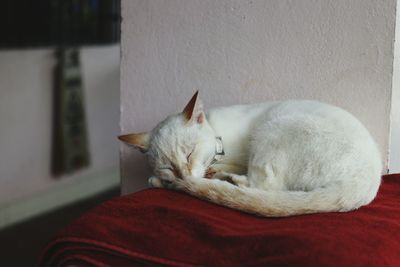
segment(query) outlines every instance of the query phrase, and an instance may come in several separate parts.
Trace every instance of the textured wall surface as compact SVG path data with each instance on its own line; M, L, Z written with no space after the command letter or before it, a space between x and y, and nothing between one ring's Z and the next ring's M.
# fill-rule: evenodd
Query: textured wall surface
M40 49L38 50L0 51L0 124L0 204L24 197L28 197L34 193L50 190L61 179L55 179L50 175L52 122L52 73L55 62L53 49ZM115 137L119 131L119 46L95 47L81 49L81 59L86 107L89 138L89 147L91 151L91 164L88 169L78 172L64 180L75 181L82 178L82 175L100 171L109 167L118 165L118 144Z
M350 111L366 125L380 146L385 161L387 160L395 17L395 0L382 1L366 0L315 1L311 0L296 1L284 0L270 1L190 0L123 0L121 91L121 132L147 131L168 114L181 110L197 87L206 107L286 99L317 99L340 106ZM129 147L121 146L123 185L123 192L136 190L144 186L149 173L143 156Z

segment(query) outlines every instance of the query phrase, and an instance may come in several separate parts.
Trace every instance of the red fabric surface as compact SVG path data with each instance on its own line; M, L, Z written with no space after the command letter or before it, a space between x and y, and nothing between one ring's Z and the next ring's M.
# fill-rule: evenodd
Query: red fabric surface
M67 263L78 262L98 266L149 266L160 265L183 266L364 266L400 266L400 174L384 176L377 198L370 205L349 213L326 213L283 218L261 218L223 207L192 197L183 193L160 189L150 189L108 201L92 210L61 231L44 250L38 266L62 266Z

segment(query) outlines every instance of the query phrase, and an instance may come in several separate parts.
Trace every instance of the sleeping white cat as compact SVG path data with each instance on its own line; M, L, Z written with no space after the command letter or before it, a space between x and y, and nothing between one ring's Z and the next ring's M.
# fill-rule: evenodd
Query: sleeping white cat
M154 174L148 181L152 186L171 188L185 191L193 195L228 207L263 216L286 216L320 212L347 211L356 209L371 202L375 197L379 187L382 167L381 157L376 144L367 130L355 117L340 108L314 101L287 101L225 107L214 109L205 114L196 92L182 113L169 116L148 133L129 134L118 137L122 140L138 148L147 155Z

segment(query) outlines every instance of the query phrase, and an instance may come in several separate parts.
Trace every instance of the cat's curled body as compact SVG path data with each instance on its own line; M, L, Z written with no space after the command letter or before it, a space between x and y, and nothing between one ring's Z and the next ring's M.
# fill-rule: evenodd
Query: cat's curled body
M138 147L148 155L154 174L148 181L154 186L178 189L212 202L250 213L266 216L286 216L320 212L347 211L356 209L371 202L375 197L379 187L382 168L381 158L377 146L367 130L356 118L342 109L319 102L303 100L299 101L274 102L250 105L242 105L212 109L205 115L196 93L183 112L169 117L148 133L123 135L121 139ZM215 155L216 137L221 137L225 155L210 167Z

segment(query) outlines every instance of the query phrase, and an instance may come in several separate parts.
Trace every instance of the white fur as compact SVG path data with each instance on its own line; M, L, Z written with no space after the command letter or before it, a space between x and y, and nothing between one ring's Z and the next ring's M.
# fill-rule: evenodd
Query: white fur
M158 125L150 134L149 145L147 153L155 176L148 181L154 186L160 186L183 190L197 196L225 206L264 216L286 216L310 213L353 210L371 202L375 197L380 184L382 166L381 159L377 146L364 126L353 116L340 108L313 101L288 101L218 108L210 111L203 122L199 122L195 119L188 121L180 114L172 115ZM224 144L225 157L214 165L209 166L214 154L216 136L221 136ZM204 111L198 103L194 113L195 118ZM212 179L203 178L211 169L215 173ZM192 156L187 157L192 150Z

